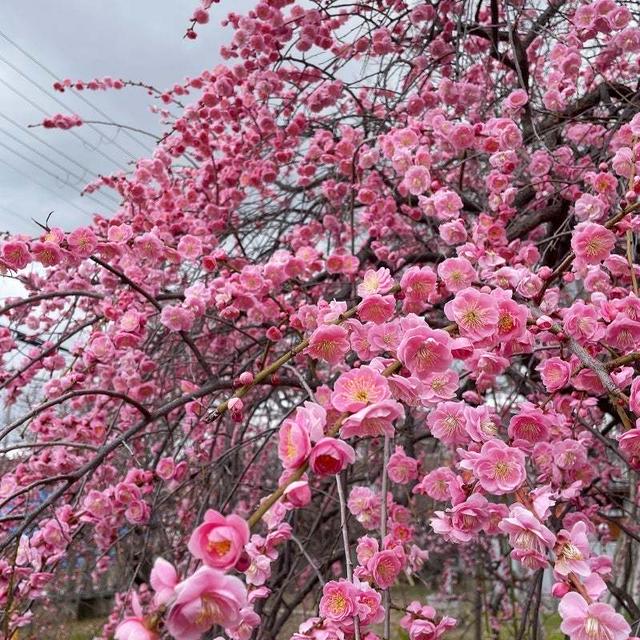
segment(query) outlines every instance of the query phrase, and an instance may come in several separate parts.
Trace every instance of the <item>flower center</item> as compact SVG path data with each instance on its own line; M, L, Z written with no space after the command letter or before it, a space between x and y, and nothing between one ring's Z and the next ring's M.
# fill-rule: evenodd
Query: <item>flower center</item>
M209 627L218 622L221 618L221 612L220 608L215 601L213 601L210 597L202 596L201 599L201 609L195 619L196 625Z
M494 468L495 477L501 479L507 478L511 471L511 465L507 462L501 461L497 462Z
M214 553L216 556L221 557L225 555L230 551L231 547L231 540L226 539L215 541L209 540L207 544L207 548L210 553Z

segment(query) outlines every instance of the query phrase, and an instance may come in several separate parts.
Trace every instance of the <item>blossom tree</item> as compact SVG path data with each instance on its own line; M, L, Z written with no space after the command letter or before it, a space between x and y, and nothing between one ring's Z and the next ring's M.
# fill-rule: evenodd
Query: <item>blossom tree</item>
M571 640L623 640L640 632L638 477L640 466L640 298L637 248L640 132L640 30L636 3L608 0L315 1L261 0L246 15L228 14L233 36L221 49L225 63L163 91L148 87L167 130L150 158L141 158L130 172L98 177L86 190L111 190L122 202L113 217L96 213L91 226L65 231L46 220L40 237L10 236L0 247L0 268L27 290L0 307L1 388L11 413L0 434L3 476L0 486L0 598L3 638L29 623L69 576L74 549L90 560L75 571L116 575L118 595L101 637L132 640L215 638L320 640L431 639L442 637L541 639L543 619L551 618ZM109 78L55 83L57 91L122 89L134 83ZM213 2L204 0L186 29L190 39L207 26ZM83 127L82 114L52 114L44 127ZM401 596L408 582L417 599Z

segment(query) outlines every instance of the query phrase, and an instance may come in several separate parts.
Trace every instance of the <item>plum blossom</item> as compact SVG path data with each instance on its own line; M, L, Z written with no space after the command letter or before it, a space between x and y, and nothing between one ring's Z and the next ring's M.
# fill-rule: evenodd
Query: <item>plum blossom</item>
M278 454L283 466L287 469L294 469L301 466L305 461L311 450L311 442L307 429L291 419L286 419L281 426L279 432L279 437Z
M519 449L506 445L502 440L492 439L483 444L479 453L469 452L464 454L465 458L459 465L463 468L471 470L484 490L491 494L502 495L513 492L522 485L526 477L524 453Z
M490 295L480 292L472 288L465 288L458 292L453 300L446 303L444 308L445 314L449 320L456 322L462 335L472 340L480 341L495 334L500 315L494 300Z
M349 371L341 375L335 383L332 398L332 404L338 411L347 412L356 412L371 404L387 399L390 394L388 382L382 375L369 366L365 366Z
M214 510L207 510L202 524L194 530L188 544L189 551L197 558L202 559L206 565L224 570L232 568L238 561L243 550L249 539L249 529L245 520L234 514L225 517Z
M610 254L615 245L616 239L614 233L605 227L599 224L591 222L580 222L574 229L571 242L571 246L575 254L578 261L583 264L598 264L604 261Z
M402 446L396 446L394 453L389 458L387 469L387 473L392 481L398 484L406 484L418 477L418 462L413 457L407 456Z
M335 325L324 325L317 328L313 333L309 341L308 352L313 358L322 359L333 365L341 361L349 350L348 332L342 327Z
M425 325L413 327L404 333L397 350L398 359L408 368L412 375L423 381L429 374L446 371L453 360L451 353L451 339L445 331L438 329L432 329Z
M404 409L402 405L393 399L387 399L369 405L348 417L344 421L341 428L340 433L343 438L349 438L354 436L365 437L374 437L384 435L392 436L394 432L393 423L404 416Z
M230 576L210 567L202 567L175 587L176 597L171 607L167 620L167 629L176 640L197 640L207 631L215 625L219 625L225 628L236 626L241 620L241 611L247 602L247 591L241 580L234 576Z
M569 592L561 600L558 608L562 621L560 627L561 631L569 636L570 640L626 640L631 632L631 628L622 616L616 612L610 605L598 602L590 604L577 592Z
M336 475L348 465L355 461L355 451L351 446L341 440L329 437L324 437L312 448L309 460L309 464L314 472L319 475Z

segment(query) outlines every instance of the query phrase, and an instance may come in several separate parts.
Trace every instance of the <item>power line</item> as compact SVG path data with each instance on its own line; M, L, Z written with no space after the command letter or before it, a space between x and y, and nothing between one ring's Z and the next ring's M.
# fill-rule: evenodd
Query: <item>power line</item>
M13 217L29 223L36 227L37 227L36 223L32 220L23 215L19 214L12 210L0 204L0 208L6 213Z
M75 111L57 97L31 78L19 68L2 56L0 54L0 61L1 61L8 66L40 91L46 95L64 109L72 113ZM109 141L110 143L127 155L133 160L137 160L136 156L118 143L114 139ZM87 126L103 137L103 133L94 124L87 123Z
M31 54L0 30L0 36L12 45L55 80L57 81L61 78ZM113 124L117 124L102 110L90 101L81 93L71 88L72 93L99 114ZM123 130L125 135L149 152L153 151L152 147L147 145L129 131Z
M0 111L0 117L8 122L40 143L56 153L79 168L84 172L94 176L99 175L99 172L91 170L77 161L73 158L49 143L45 140L34 133L29 129L24 127L10 117ZM117 201L110 193L104 192L102 195L113 198Z
M42 153L37 149L28 144L4 129L5 128L0 127L0 132L45 160L64 172L69 176L75 179L79 184L86 183L87 181L84 176L78 174ZM101 206L106 207L110 207L117 203L117 200L110 194L97 191L96 196L90 193L86 194L86 197L92 200ZM111 202L102 202L96 198L99 196L105 197L109 196L114 200Z
M77 139L81 141L85 147L89 148L93 151L100 155L112 164L114 164L125 171L125 168L121 167L118 161L108 155L97 146L88 141L71 129L67 131L67 132ZM46 116L51 115L27 96L26 96L21 92L3 79L0 77L0 83L24 100L35 109Z
M67 180L65 180L33 160L25 156L18 151L1 142L0 141L0 146L10 152L17 156L26 162L34 166L41 171L68 187L72 187ZM105 205L94 198L91 194L87 194L87 198L92 200L97 203L100 207L104 207Z
M27 173L21 170L2 158L0 158L0 163L4 164L15 172L21 175L30 181L49 192L57 198L76 209L82 213L93 218L94 214L87 210L68 200L57 193L48 186L37 180Z

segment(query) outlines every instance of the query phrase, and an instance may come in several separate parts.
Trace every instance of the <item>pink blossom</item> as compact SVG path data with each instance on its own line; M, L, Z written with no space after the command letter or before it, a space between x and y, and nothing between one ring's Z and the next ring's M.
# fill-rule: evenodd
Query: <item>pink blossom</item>
M617 349L624 351L633 351L640 342L640 322L631 319L623 316L619 316L607 327L606 334L606 340L609 345Z
M260 616L254 611L252 607L248 606L242 608L240 612L241 619L238 624L230 628L226 629L226 632L232 640L249 640L253 634L253 630L260 624L261 620ZM224 640L216 638L215 640Z
M400 286L407 299L417 302L426 302L431 294L435 291L436 285L436 275L430 267L425 267L411 266L403 275L400 282Z
M159 636L145 625L144 619L137 617L127 617L119 624L115 630L114 635L115 640L157 640Z
M166 481L170 480L173 476L175 471L175 463L172 457L164 457L159 460L155 470L157 475L162 479Z
M225 628L237 625L241 620L241 609L246 605L247 595L246 589L241 580L233 576L228 576L217 570L209 567L202 567L176 586L176 598L171 607L167 620L167 630L178 640L197 640L214 625L219 625Z
M430 188L431 178L428 170L425 166L419 165L408 167L404 175L402 183L411 194L418 197Z
M500 293L501 290L497 290L493 295L498 298L498 311L497 332L500 340L516 340L522 338L526 331L527 325L528 310L524 305L520 305L513 301L509 295Z
M599 321L600 316L594 306L585 304L583 301L579 300L566 310L563 317L563 327L567 334L579 341L592 340L598 340L605 334Z
M355 452L353 448L344 441L329 437L323 437L312 449L309 460L310 467L318 475L335 475L339 473L349 464L353 464L355 460Z
M155 561L150 576L150 584L155 592L154 603L159 606L164 605L171 601L173 597L175 588L178 582L178 577L175 568L168 562L162 558L158 557Z
M631 410L638 416L640 416L640 377L636 377L633 381L630 388L630 399L629 406Z
M400 484L406 484L418 477L418 463L415 459L410 457L405 454L404 449L400 446L396 446L395 451L389 458L387 469L388 477L394 482Z
M471 469L484 490L495 495L503 495L514 491L521 486L526 477L525 466L525 457L522 451L514 447L510 447L500 440L493 439L483 444L479 454L468 452L467 457L460 465L462 468Z
M347 332L343 327L335 325L322 325L315 330L310 338L307 350L311 357L317 359L322 359L333 365L339 363L350 349Z
M472 439L477 442L485 442L494 438L499 429L500 421L499 417L485 405L477 407L466 406L464 410L467 421L466 424L466 429Z
M181 257L187 260L195 260L202 255L202 241L198 237L191 235L185 235L181 237L177 247L177 250Z
M309 433L307 429L299 424L296 420L286 419L282 424L279 431L278 455L285 469L294 469L300 467L308 457L311 450L311 443Z
M467 288L458 292L453 300L446 303L444 308L445 314L449 320L456 322L462 335L472 340L482 340L495 334L499 317L497 306L493 298L472 288Z
M540 372L540 374L544 385L548 392L552 393L561 389L567 385L571 377L571 365L565 361L557 357L546 358L536 369Z
M597 222L601 220L606 212L607 206L601 197L596 196L589 194L583 194L575 201L574 208L575 217L581 221L586 221Z
M366 565L367 563L379 549L378 541L374 538L365 535L359 538L356 548L356 555L359 564Z
M437 501L444 501L449 500L451 496L449 486L451 482L455 479L455 473L448 467L440 467L425 475L417 485L413 489L413 493L425 494Z
M320 615L329 620L340 623L344 622L351 619L358 614L357 591L352 582L342 579L338 581L330 581L325 584L323 588L323 593L319 607Z
M368 405L388 398L390 394L388 382L383 376L369 366L364 366L357 369L353 369L341 375L335 383L332 398L332 404L338 411L347 412L356 412Z
M440 225L438 231L440 236L447 244L451 246L463 243L467 240L468 235L463 222L460 219L445 223Z
M366 297L359 303L357 313L361 321L366 322L372 322L379 325L391 319L395 312L396 302L394 296L390 295L383 296L378 294L371 294Z
M438 275L443 281L448 290L455 293L469 287L472 283L478 279L477 273L470 262L465 258L448 258L438 265L437 271Z
M311 492L307 479L303 480L300 480L289 483L286 487L283 494L283 499L295 508L301 508L307 505L311 502Z
M573 526L570 531L562 529L557 535L557 540L555 549L556 559L554 567L554 571L563 576L567 576L571 573L586 577L591 573L588 561L590 550L587 534L587 528L584 522L578 521Z
M384 435L392 436L394 432L393 423L398 419L404 417L404 409L401 404L392 399L387 399L368 405L350 416L343 422L340 433L343 438L349 438L354 436L365 437L374 437Z
M79 228L71 232L67 238L67 240L69 247L75 255L81 258L87 258L93 253L98 243L96 236L91 228Z
M440 189L435 192L432 198L432 202L435 212L436 217L441 220L449 220L458 217L459 213L463 206L462 200L454 191L447 189Z
M517 503L512 506L508 517L503 519L499 525L499 529L509 535L509 541L514 550L522 552L526 555L520 555L520 559L534 560L534 565L529 565L526 561L524 565L539 567L541 562L543 567L546 563L544 556L547 550L551 549L555 543L556 539L555 535L537 519L535 515Z
M305 401L304 405L296 409L295 418L295 422L304 427L308 432L310 436L311 442L316 442L323 437L327 419L327 412L323 406L315 402ZM319 394L320 388L317 392Z
M465 412L465 403L448 401L438 404L428 415L427 420L427 424L433 436L446 444L453 445L466 444L469 440L469 436L465 428L466 421Z
M451 339L445 331L438 329L432 329L424 325L407 330L404 334L397 350L398 359L407 367L413 376L421 380L425 380L429 374L446 371L453 361L451 353Z
M34 242L31 247L32 254L36 260L46 267L54 266L58 264L62 261L63 257L62 251L58 245L52 242Z
M382 589L388 589L394 584L403 567L403 554L399 555L397 551L393 549L386 550L375 552L367 564L367 568L370 572L377 586Z
M358 486L354 486L350 493L347 506L349 510L364 527L369 530L378 528L380 519L381 497L368 487Z
M488 500L483 496L475 492L466 500L459 503L445 512L435 511L435 517L430 520L433 530L448 540L455 543L470 542L483 527L487 518Z
M505 103L508 109L512 111L516 111L525 105L528 101L528 95L526 91L522 89L516 89L509 94L506 99Z
M422 392L420 398L423 403L428 403L435 404L442 400L451 400L455 395L459 385L459 376L454 370L448 370L443 372L430 374L425 378Z
M513 416L510 421L508 429L508 434L515 442L523 440L532 444L545 441L547 439L550 427L549 419L539 409L532 407L523 407L520 413Z
M31 259L28 246L26 243L17 240L3 243L1 254L2 260L11 268L17 270L23 269L30 263Z
M569 636L570 640L626 640L632 630L623 617L614 610L610 605L603 603L597 603L588 604L582 596L574 591L565 595L560 602L558 609L562 620L560 627L561 631Z
M161 316L161 321L166 327L172 331L188 331L191 327L195 319L192 311L175 305L167 305L162 309Z
M577 258L584 264L598 264L602 262L610 255L611 251L615 245L616 239L614 233L605 227L599 224L590 222L580 222L574 229L571 242L571 246Z
M587 452L583 444L577 440L565 439L558 442L554 449L553 459L555 464L560 468L564 470L578 469L586 464Z
M636 427L629 430L622 434L618 438L618 445L622 453L626 455L632 465L636 468L640 468L640 428Z
M389 269L382 267L377 270L370 269L365 272L362 282L357 286L357 294L362 298L375 294L386 294L392 289L394 282Z
M246 521L234 514L225 517L216 511L207 509L203 523L193 531L188 544L188 549L194 557L201 559L206 565L224 570L230 569L237 563L243 550L249 539L249 529Z

